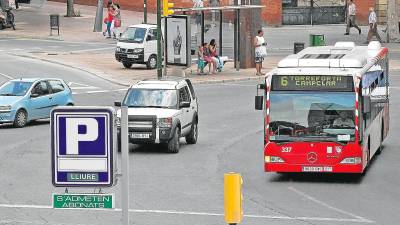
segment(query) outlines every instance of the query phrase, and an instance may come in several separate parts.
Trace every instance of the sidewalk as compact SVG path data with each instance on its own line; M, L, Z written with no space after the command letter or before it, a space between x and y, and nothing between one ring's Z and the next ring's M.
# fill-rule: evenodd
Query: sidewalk
M116 40L105 39L100 32L93 32L93 26L95 18L96 7L79 5L75 4L75 10L80 12L81 17L69 18L63 16L66 12L66 4L54 2L47 2L42 8L35 8L22 4L22 8L16 11L16 24L17 30L13 31L9 29L4 30L0 30L0 38L9 37L48 39L72 42L115 44ZM144 66L135 66L130 69L125 69L122 64L116 61L112 50L105 52L70 52L61 54L56 52L36 53L27 53L21 56L34 58L73 67L96 75L117 83L128 85L137 80L156 77L156 70L146 70ZM324 34L326 43L330 46L338 41L354 41L357 45L361 45L366 39L367 27L362 27L362 34L360 35L352 29L350 36L344 36L345 26L343 23L338 25L297 26L269 27L264 28L266 40L268 44L269 55L264 63L264 72L266 72L275 66L279 60L292 52L294 42L304 42L307 48L309 39L309 34ZM217 75L191 75L190 70L196 72L196 68L192 68L185 71L186 76L191 78L195 82L200 83L233 81L238 80L259 79L260 77L255 76L255 68L237 71L233 67L233 63L229 63L225 66L225 70ZM131 11L122 10L122 29L128 25L141 23L143 19L143 13ZM50 36L49 23L49 14L60 14L60 36ZM384 44L389 47L390 52L397 54L400 53L399 44ZM168 75L182 75L182 72L170 67ZM150 23L154 23L156 18L155 14L149 14L148 19ZM215 32L211 31L206 34L206 39L215 38ZM400 62L391 63L391 69L396 68L400 69ZM226 24L227 35L233 32L229 30L234 28ZM223 46L228 47L234 42L230 41Z

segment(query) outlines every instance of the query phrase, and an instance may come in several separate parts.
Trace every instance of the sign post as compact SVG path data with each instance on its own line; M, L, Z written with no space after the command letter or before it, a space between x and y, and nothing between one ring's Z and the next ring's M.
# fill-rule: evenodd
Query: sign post
M58 107L53 110L51 114L51 135L52 157L52 181L54 186L59 187L112 187L114 180L114 144L113 140L114 130L114 109L107 107Z
M122 194L122 224L125 225L129 225L129 153L128 130L128 108L126 105L121 107L121 143L122 165L122 175L123 173L122 180L121 192Z

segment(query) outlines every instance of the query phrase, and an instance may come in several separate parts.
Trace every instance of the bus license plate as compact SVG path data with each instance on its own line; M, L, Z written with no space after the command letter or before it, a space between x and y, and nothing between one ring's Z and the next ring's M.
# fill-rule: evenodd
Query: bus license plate
M137 55L127 55L127 59L128 58L138 59L140 57Z
M131 133L130 136L131 138L135 138L144 139L150 138L150 134L146 133Z
M302 168L302 172L332 172L332 167L326 166L303 166Z

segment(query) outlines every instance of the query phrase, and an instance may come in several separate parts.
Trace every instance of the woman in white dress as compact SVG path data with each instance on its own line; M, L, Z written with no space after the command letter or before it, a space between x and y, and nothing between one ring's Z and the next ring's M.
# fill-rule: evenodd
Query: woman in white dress
M261 71L262 67L262 64L267 54L266 49L266 45L265 40L263 36L264 35L262 30L258 30L258 34L257 35L254 39L253 44L255 48L255 57L256 71L256 75L259 76L263 75Z

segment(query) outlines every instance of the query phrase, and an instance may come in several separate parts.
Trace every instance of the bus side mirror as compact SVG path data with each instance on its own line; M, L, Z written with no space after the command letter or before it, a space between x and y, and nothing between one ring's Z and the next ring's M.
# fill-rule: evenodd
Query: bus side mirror
M363 113L370 113L371 111L371 100L370 96L363 96Z
M257 89L261 90L265 90L265 84L258 84L257 87Z
M255 109L258 110L263 110L263 96L255 96Z

